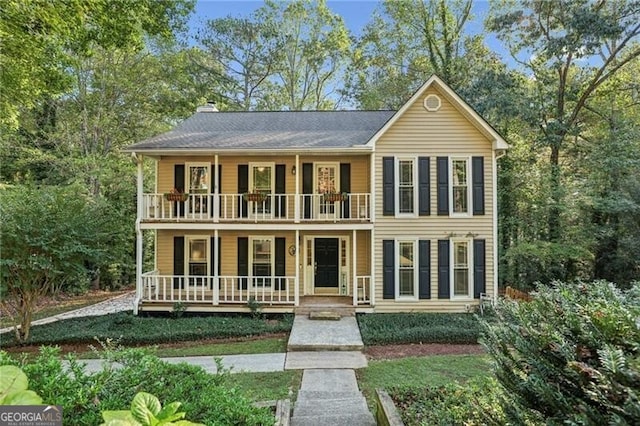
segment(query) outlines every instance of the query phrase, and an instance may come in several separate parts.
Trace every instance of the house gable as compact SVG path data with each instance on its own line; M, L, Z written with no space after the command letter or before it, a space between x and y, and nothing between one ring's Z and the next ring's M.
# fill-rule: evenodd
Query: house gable
M420 130L425 128L429 133L429 145L435 145L442 143L448 145L448 149L455 149L453 145L458 137L467 137L473 134L475 139L481 139L490 143L493 150L505 150L509 147L502 137L477 113L438 77L434 75L414 93L414 94L369 141L368 145L373 146L393 140L398 129L405 129L408 137L407 142L411 143L412 136L420 139L419 143L424 147L424 136Z

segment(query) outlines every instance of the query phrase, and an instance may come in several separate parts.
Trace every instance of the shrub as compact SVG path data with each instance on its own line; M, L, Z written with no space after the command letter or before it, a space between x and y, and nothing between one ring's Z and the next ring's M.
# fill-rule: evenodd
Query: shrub
M423 343L446 343L469 344L477 343L480 327L478 321L474 315L468 314L421 313L407 313L403 314L367 314L358 316L358 321L364 344L370 345L377 344Z
M191 420L211 425L257 425L273 423L273 417L268 409L256 408L241 392L230 385L226 375L209 375L200 367L183 364L174 365L164 362L140 349L130 349L107 353L106 363L102 371L95 373L86 373L81 365L71 358L69 368L63 367L58 348L43 348L38 357L31 362L11 358L5 352L0 352L0 365L20 365L30 379L30 387L41 396L45 403L63 406L64 425L93 425L101 423L101 410L118 410L129 406L136 393L143 391L154 394L162 401L182 401L181 410L187 412ZM122 368L114 368L113 362L121 362Z
M180 318L135 316L128 312L121 312L102 316L76 318L34 327L31 333L30 344L45 345L68 343L92 343L97 338L101 340L116 340L123 344L175 342L212 338L246 337L272 333L289 332L292 325L292 315L286 315L272 321L246 316L190 316L184 315ZM16 345L16 340L3 335L3 346Z
M590 283L568 283L556 282L551 286L541 286L532 301L519 303L506 300L497 305L497 322L483 324L483 343L495 362L495 374L504 391L502 402L507 417L514 423L519 424L529 421L537 421L549 424L640 424L640 286L636 284L634 288L625 293L609 282L598 281Z
M455 383L439 386L430 386L422 388L406 388L398 387L389 389L389 393L400 413L403 421L407 426L418 425L467 425L504 424L504 415L498 403L495 380L490 378L483 378L468 382L463 385Z

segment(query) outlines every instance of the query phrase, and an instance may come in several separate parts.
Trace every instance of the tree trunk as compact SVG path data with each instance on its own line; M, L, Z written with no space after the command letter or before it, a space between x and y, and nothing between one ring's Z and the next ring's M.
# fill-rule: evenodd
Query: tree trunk
M559 241L561 234L561 223L560 219L561 211L560 205L562 201L561 175L561 171L559 163L559 144L552 144L551 148L550 163L550 188L551 204L548 213L548 241L555 242Z

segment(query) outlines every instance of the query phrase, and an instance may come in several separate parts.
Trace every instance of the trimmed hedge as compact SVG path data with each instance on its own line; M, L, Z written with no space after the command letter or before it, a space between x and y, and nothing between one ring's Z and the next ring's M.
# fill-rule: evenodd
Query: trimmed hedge
M411 343L441 343L464 344L474 344L478 342L480 327L477 317L473 314L445 313L409 313L395 314L362 314L357 317L364 344L369 345L375 345Z
M247 337L275 333L289 332L293 322L293 315L285 315L269 320L240 315L228 316L183 316L179 318L134 316L130 311L101 316L76 318L33 327L28 344L45 345L72 343L95 343L95 337L102 341L111 339L123 344L149 344L215 338ZM2 334L2 347L18 345L12 333Z

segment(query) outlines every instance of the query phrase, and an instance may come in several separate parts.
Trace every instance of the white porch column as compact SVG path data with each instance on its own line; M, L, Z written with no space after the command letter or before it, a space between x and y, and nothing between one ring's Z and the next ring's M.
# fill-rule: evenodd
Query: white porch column
M138 315L138 306L143 294L142 282L143 252L143 233L141 227L141 222L143 211L143 156L134 154L137 164L137 207L136 230L136 296L134 302L133 311L134 315Z
M300 279L299 281L300 273L300 252L301 248L299 242L299 230L295 230L295 239L294 246L296 247L295 254L295 285L294 296L295 306L299 306L299 289ZM296 199L297 201L297 196Z
M220 208L218 207L221 202L219 195L220 181L221 177L218 172L219 170L219 157L217 153L214 158L214 170L213 172L215 184L213 189L214 189L213 201L212 205L213 211L213 218L215 223L219 222L219 214ZM217 238L216 243L217 245Z
M294 178L295 180L295 188L294 211L294 217L295 223L300 223L300 198L299 200L300 192L299 184L300 180L299 176L302 172L299 166L299 156L300 155L296 154L295 159L295 166L296 173ZM296 246L298 245L298 241L296 241Z
M358 301L358 293L357 272L357 252L356 248L357 244L357 232L354 228L352 231L352 271L353 305L357 307Z
M213 272L213 304L218 306L219 302L219 277L218 273L219 267L219 262L218 262L220 250L219 237L219 233L218 229L214 229L214 249Z
M369 273L370 275L370 304L372 307L375 306L375 293L376 289L375 280L375 233L374 229L371 229L370 236L370 269Z

